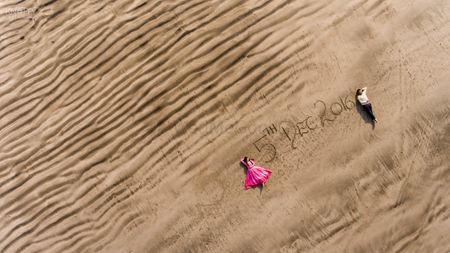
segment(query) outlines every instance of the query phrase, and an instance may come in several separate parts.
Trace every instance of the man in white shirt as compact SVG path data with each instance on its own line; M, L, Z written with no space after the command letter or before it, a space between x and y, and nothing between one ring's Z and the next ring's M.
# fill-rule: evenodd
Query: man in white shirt
M365 88L358 89L357 92L357 99L364 109L369 115L371 119L375 122L377 122L377 120L372 110L372 106L366 94L367 87L363 87Z

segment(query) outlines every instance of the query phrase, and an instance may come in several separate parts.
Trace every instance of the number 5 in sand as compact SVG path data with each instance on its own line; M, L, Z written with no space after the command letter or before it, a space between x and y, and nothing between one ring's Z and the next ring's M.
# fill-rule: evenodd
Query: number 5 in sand
M276 149L274 145L270 143L263 144L259 146L258 143L258 142L267 137L267 135L265 135L263 136L253 143L258 152L260 152L264 149L268 149L270 150L272 155L268 157L271 158L265 161L266 162L271 162L275 159L277 154Z

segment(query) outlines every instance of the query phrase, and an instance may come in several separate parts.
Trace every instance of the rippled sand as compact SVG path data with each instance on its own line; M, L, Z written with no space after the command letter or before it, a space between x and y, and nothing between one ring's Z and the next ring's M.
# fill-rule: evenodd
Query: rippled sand
M438 0L241 0L81 1L57 0L17 1L4 0L0 4L0 252L246 252L356 252L450 253L450 1ZM273 173L265 188L244 191L244 171L238 161L244 155L254 157L258 165L271 168ZM372 126L360 108L355 106L355 89L366 85L380 124Z

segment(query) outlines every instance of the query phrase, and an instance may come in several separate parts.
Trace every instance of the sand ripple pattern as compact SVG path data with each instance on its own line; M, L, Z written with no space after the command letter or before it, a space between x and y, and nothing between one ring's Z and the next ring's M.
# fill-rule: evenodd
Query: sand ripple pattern
M330 0L166 0L80 1L58 0L34 1L5 1L0 4L0 252L360 252L450 252L450 194L448 186L450 179L450 105L449 94L450 5L446 1ZM298 141L298 149L292 150L281 137L281 130L266 139L279 149L275 159L263 165L271 167L274 174L264 192L242 191L243 173L237 162L243 153L264 161L266 150L258 152L253 143L273 122L294 121L314 112L315 100L331 101L337 97L350 95L362 83L369 86L381 124L373 130L354 109Z

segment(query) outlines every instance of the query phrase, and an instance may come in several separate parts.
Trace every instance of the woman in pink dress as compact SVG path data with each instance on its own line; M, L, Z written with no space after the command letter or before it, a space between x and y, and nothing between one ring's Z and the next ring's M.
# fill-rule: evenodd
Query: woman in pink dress
M245 185L245 189L253 188L258 186L259 185L264 185L267 180L271 174L273 172L269 169L263 168L255 165L255 163L253 159L247 159L247 157L243 157L245 158L241 159L241 163L248 169L246 175Z

